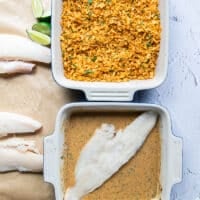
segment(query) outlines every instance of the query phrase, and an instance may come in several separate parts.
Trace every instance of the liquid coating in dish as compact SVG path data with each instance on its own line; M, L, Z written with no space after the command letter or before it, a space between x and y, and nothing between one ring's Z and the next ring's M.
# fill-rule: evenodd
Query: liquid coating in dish
M90 200L94 199L101 200L101 199L108 200L112 199L113 200L124 199L129 200L149 200L155 197L160 187L159 181L160 167L160 136L157 124L136 156L132 159L123 167L111 178L105 183L101 187L82 199L86 200ZM67 132L65 141L68 147L64 154L64 188L66 189L70 186L74 186L74 171L78 157L83 147L88 141L94 132L95 129L103 123L110 123L115 125L117 129L119 128L123 128L132 122L137 115L136 113L118 113L117 115L112 113L108 114L104 113L86 113L82 114L81 113L72 115L70 119L67 123L66 130Z

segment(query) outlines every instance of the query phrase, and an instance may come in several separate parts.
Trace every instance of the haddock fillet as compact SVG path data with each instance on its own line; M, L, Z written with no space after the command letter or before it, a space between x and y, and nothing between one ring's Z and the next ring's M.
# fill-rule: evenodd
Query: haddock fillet
M0 60L8 60L15 61L19 60L24 61L29 61L46 63L50 63L51 61L51 56L50 49L48 48L31 41L30 39L23 37L15 35L7 34L0 34L0 42L1 46L0 51Z
M26 116L13 113L5 112L0 112L0 137L6 136L10 134L19 133L32 133L38 130L42 127L41 123Z
M38 149L36 148L35 143L34 141L26 141L23 139L16 138L12 138L10 139L4 140L0 140L0 172L15 171L15 170L22 171L27 172L25 171L37 172L41 172L43 168L43 155L39 153Z
M0 74L8 74L25 73L30 73L32 71L35 66L36 65L31 63L19 61L0 61Z
M133 157L144 142L146 138L152 129L155 125L157 120L157 114L151 111L142 114L138 117L129 125L123 130L121 130L116 133L114 126L109 124L103 124L100 129L97 129L94 135L82 150L78 161L76 166L75 173L75 185L67 190L64 199L67 200L80 200L84 196L93 191L99 187L115 173L126 163Z

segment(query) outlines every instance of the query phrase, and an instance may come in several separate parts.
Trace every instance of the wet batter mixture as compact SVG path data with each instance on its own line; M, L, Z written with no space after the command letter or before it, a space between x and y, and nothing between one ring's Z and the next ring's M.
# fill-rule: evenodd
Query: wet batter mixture
M159 127L159 122L157 124L149 135L142 147L135 156L112 177L99 188L82 199L85 200L150 200L160 193L160 184L159 180L160 172L160 160L161 151ZM133 121L138 115L138 113L74 113L65 123L65 143L66 147L63 155L64 163L62 171L63 175L64 191L69 187L74 185L74 170L81 151L83 147L89 140L98 126L99 128L102 123L109 123L114 124L117 129L123 128Z

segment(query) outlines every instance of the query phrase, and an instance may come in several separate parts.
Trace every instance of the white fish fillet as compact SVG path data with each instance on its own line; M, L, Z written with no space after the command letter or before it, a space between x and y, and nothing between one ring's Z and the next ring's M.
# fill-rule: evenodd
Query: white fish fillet
M107 124L103 124L100 129L97 129L94 135L82 150L78 161L76 165L75 174L75 185L67 190L65 196L64 200L79 200L85 195L93 191L99 187L115 173L126 163L131 159L142 145L150 132L155 125L157 118L157 114L150 111L142 114L137 118L129 125L122 131L121 130L116 133L114 126Z
M0 172L15 171L17 171L15 170L27 172L25 171L37 172L41 172L43 168L43 155L39 153L38 149L36 148L35 143L34 141L26 141L23 139L15 138L11 138L13 139L1 140L0 141Z
M7 74L24 73L30 73L33 69L35 66L35 64L19 61L0 61L0 74Z
M5 112L0 112L0 137L7 136L8 134L21 133L32 133L38 130L42 127L41 123L26 116L21 115L13 113Z
M11 60L32 61L37 62L50 63L51 61L51 56L50 49L46 47L40 45L36 43L31 41L31 40L24 37L19 36L15 35L4 34L0 34L0 42L1 46L0 51L0 60Z

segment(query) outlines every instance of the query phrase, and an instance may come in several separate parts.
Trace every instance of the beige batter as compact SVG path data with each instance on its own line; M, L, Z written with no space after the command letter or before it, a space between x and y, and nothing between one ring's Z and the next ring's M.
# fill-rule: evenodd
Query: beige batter
M126 165L122 167L118 173L117 173L102 186L101 187L84 198L84 200L150 200L157 195L160 189L159 179L160 171L160 152L161 154L159 126L157 122L156 127L152 131L142 147L135 157L130 160ZM87 142L90 138L94 132L97 127L99 127L103 123L110 123L114 124L118 128L124 128L139 114L135 113L79 113L77 114L73 114L70 119L66 122L65 139L65 143L67 147L65 150L63 160L64 158L64 167L63 172L64 188L66 189L74 184L74 171L79 154L82 148Z

